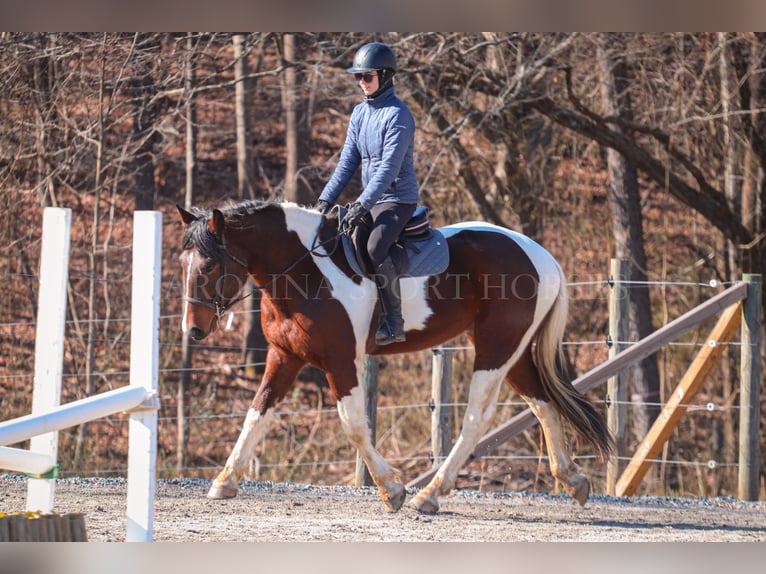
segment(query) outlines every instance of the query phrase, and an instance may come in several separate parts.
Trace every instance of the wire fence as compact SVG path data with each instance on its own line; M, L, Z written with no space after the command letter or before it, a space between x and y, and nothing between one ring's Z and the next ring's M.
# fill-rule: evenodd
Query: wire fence
M178 376L181 372L208 373L265 366L263 362L221 362L208 359L211 354L243 354L243 346L194 343L194 349L197 365L187 368L167 366L160 368L160 376ZM333 406L319 409L278 409L275 413L276 418L286 421L288 425L305 417L319 417L323 424L336 424L337 411ZM666 457L651 462L664 465L711 470L736 467L738 463L718 460L687 460ZM712 280L708 282L668 281L621 282L626 285L716 289L726 287L727 283ZM722 399L718 401L704 400L698 404L692 404L687 407L688 414L704 415L737 411L741 408ZM226 413L200 413L185 415L184 420L204 425L206 421L232 420L235 427L245 416L246 410ZM413 413L424 417L429 415L432 403L413 403L407 404L379 406L377 411L383 415L388 412ZM350 471L357 464L354 456L326 460L296 461L294 467L348 467ZM101 466L60 472L62 476L73 475L112 475L126 473L127 465L118 464L108 468ZM542 454L534 455L505 453L484 456L483 461L503 461L509 464L520 461L547 462L548 458ZM569 347L585 347L602 346L606 349L613 344L632 346L636 341L614 341L607 338L595 340L563 341ZM219 465L199 465L158 469L159 475L193 472L213 472L219 470ZM90 323L129 326L130 319L121 317L68 320L67 325L77 323L81 326ZM576 291L585 287L597 287L606 290L612 287L613 281L608 279L568 283L570 289ZM431 454L410 456L387 457L394 464L427 463L433 459ZM99 337L94 342L108 347L129 346L129 338L122 334L111 337ZM129 377L129 371L114 369L91 372L90 376L106 380ZM0 331L36 327L36 321L11 321L0 323ZM662 408L666 403L630 400L620 403L632 408L650 406ZM0 373L0 380L32 380L33 373ZM528 406L524 401L506 401L498 403L499 408L522 410ZM172 427L178 424L179 416L165 413L158 418L161 425ZM705 345L707 341L671 342L672 347L698 348ZM179 350L182 346L179 340L166 339L160 342L161 349ZM181 320L180 312L160 316L161 325ZM443 403L442 408L451 408L459 411L467 407L467 402L455 402ZM461 345L447 345L441 349L472 352L473 347ZM88 374L81 372L68 372L63 375L67 380L84 378ZM127 419L112 417L104 420L105 424L118 425L127 423ZM280 467L285 463L260 463L263 469ZM616 402L595 399L595 403L608 405ZM725 344L736 348L742 343L734 341ZM166 394L165 398L172 404L177 398ZM35 280L37 276L25 274L24 279ZM244 311L233 311L234 316L244 315ZM585 460L592 457L584 455L575 460ZM628 461L630 457L619 457L620 461ZM266 348L255 348L260 351L265 352Z
M687 460L670 458L646 459L653 463L689 468L697 467L712 470L719 468L738 468L738 463L712 459L702 460ZM292 419L297 420L303 417L322 417L323 424L338 424L336 408L326 408L318 410L293 410L277 409L274 413L276 419ZM109 468L97 467L80 469L76 471L60 471L61 476L74 476L79 475L94 476L120 474L124 475L127 470L127 464ZM741 408L737 405L727 405L709 402L689 405L686 414L708 414L712 412L737 411ZM222 414L207 414L189 415L185 420L199 422L228 419L238 423L245 419L246 410ZM548 461L548 455L502 454L504 455L485 455L481 459L491 461L504 461L510 464L516 461ZM350 472L357 463L356 458L350 458L298 463L291 465L298 467L327 467L348 466ZM426 417L431 405L427 403L378 407L378 413L384 413L388 411L411 411ZM220 466L196 466L174 467L164 471L173 475L193 471L206 471L215 472L220 470ZM433 461L433 456L401 456L386 459L395 464L427 462ZM498 402L497 407L518 407L519 411L527 407L524 401ZM160 424L173 424L178 422L178 417L165 415L158 418ZM452 402L441 405L450 408L463 409L467 407L466 402ZM103 422L115 425L128 423L127 419L105 418ZM284 463L259 463L262 469L283 467ZM594 459L594 455L576 455L572 458L577 462ZM632 459L627 456L616 456L616 460L627 463ZM624 402L627 406L637 407L636 402ZM593 400L597 404L604 404L604 401ZM650 403L662 407L665 403ZM162 468L158 474L163 475Z

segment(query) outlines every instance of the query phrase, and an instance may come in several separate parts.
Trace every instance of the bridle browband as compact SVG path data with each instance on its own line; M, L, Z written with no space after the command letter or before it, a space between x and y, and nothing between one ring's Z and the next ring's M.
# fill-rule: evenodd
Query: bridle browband
M261 286L254 283L254 287L260 291L264 291L278 279L288 273L308 256L313 255L320 257L331 257L337 249L340 237L345 231L339 231L324 241L318 241L322 229L326 221L324 216L313 239L311 248L291 263L279 273L272 276L271 280ZM224 298L216 288L216 295L212 300L208 300L184 296L183 301L193 304L203 306L214 310L216 318L219 322L232 307L252 295L252 291L237 296L224 304ZM225 241L221 241L222 257L217 261L222 267L221 277L226 277L226 258L236 263L248 271L248 265L241 259L231 253L226 247ZM336 242L332 249L329 253L321 253L314 251L332 241Z

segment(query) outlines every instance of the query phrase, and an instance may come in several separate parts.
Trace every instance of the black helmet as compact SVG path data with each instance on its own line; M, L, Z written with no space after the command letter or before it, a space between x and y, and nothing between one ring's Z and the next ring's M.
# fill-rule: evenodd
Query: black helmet
M392 73L396 71L396 64L394 54L390 47L385 44L376 42L366 44L359 48L355 54L352 67L346 70L350 73L361 73L387 69L392 71Z

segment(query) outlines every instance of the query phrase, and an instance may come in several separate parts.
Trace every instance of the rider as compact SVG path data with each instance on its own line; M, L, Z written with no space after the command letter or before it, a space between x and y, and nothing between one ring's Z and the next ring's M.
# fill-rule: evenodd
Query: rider
M389 251L415 210L420 199L413 158L415 123L410 110L395 94L393 82L396 66L394 53L386 44L374 42L363 45L355 54L352 67L348 69L359 83L365 98L352 112L345 142L339 161L331 178L320 195L316 208L324 214L328 212L361 164L363 192L350 207L341 224L343 230L352 230L369 212L373 226L366 245L375 272L374 276L381 298L383 315L376 337L377 345L405 341L399 278Z

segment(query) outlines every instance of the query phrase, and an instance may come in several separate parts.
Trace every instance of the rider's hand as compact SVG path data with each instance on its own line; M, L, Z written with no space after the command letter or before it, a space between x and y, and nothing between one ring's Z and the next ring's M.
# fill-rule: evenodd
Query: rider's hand
M332 205L328 202L323 200L319 200L316 205L316 209L323 215L325 215L329 212L332 207Z
M357 226L366 214L367 210L359 203L355 201L348 210L341 223L341 230L344 232L350 232Z

